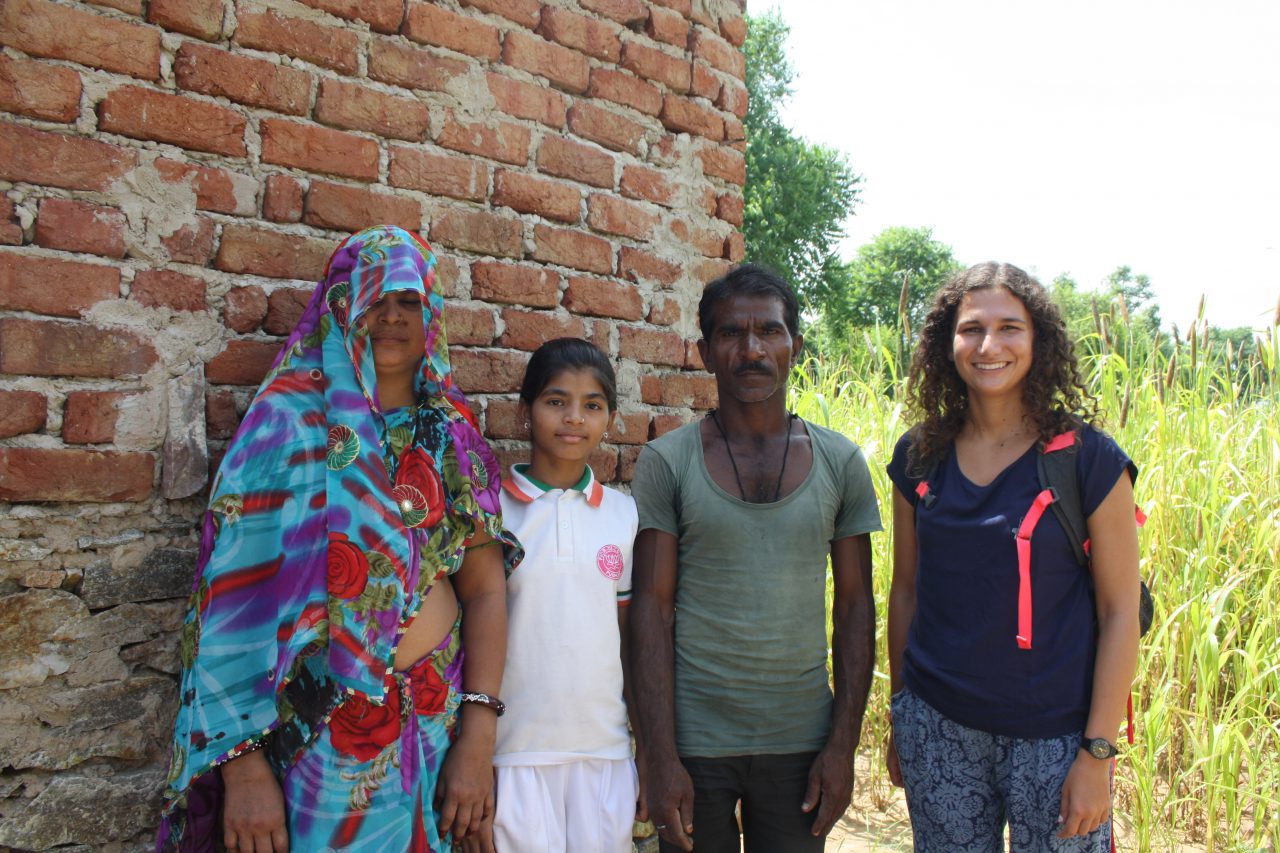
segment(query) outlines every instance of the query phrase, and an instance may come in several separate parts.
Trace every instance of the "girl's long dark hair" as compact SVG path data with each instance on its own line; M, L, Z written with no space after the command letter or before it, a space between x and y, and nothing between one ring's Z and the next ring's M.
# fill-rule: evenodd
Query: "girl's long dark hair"
M1016 266L986 261L957 274L940 289L922 327L907 379L907 402L913 422L911 451L908 457L908 472L920 477L930 464L944 458L966 421L969 406L968 391L951 358L958 307L964 295L972 291L998 287L1006 289L1023 303L1031 317L1033 337L1032 364L1024 382L1023 403L1042 443L1084 422L1095 423L1098 417L1095 404L1086 392L1073 346L1058 308L1040 283Z

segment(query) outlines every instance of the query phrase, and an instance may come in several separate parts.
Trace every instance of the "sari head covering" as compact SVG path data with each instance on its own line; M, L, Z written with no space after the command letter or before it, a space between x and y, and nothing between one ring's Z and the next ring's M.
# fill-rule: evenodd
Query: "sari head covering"
M218 785L209 770L247 750L264 746L278 774L294 762L342 700L353 695L382 705L398 641L432 584L461 567L466 543L480 531L503 542L508 571L520 560L519 543L500 525L498 465L451 375L434 255L425 243L403 229L381 225L351 236L338 247L300 320L261 385L225 455L204 518L194 591L180 639L181 693L165 800L166 824L187 824L187 811L207 813L187 799L205 800ZM425 348L415 379L417 405L410 410L381 410L369 334L361 320L384 294L412 289L422 299Z

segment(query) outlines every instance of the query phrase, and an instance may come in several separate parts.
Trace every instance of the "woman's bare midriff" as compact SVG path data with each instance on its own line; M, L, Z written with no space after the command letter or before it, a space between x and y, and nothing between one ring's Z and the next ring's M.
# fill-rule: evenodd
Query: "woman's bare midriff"
M394 661L394 668L398 671L406 670L423 657L435 649L451 630L458 616L458 602L450 581L447 577L439 580L432 586L415 618L410 622L398 646Z

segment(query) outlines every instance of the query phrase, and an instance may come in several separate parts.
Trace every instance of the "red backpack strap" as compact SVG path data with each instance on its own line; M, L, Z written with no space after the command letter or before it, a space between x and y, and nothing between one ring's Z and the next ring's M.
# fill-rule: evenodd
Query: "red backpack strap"
M1046 509L1058 499L1052 489L1043 489L1036 497L1032 505L1024 517L1016 533L1019 579L1017 644L1020 649L1032 649L1032 623L1031 558L1031 537Z

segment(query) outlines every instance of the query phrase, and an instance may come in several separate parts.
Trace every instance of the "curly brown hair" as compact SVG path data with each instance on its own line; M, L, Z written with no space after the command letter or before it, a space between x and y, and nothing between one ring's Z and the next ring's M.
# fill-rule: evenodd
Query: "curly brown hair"
M919 477L933 463L945 457L968 416L968 391L951 358L957 313L964 295L972 291L999 287L1008 290L1024 304L1032 321L1032 364L1024 382L1023 402L1042 442L1087 422L1097 422L1097 408L1086 392L1072 343L1059 310L1044 287L1016 265L986 262L958 273L940 289L921 329L907 380L907 405L916 424L912 429L912 444L908 459L908 471Z

